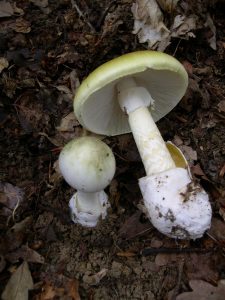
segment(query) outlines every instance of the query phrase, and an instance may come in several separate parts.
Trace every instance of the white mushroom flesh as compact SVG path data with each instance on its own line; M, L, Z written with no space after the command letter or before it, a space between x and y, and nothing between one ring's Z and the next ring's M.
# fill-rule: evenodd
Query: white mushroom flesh
M154 101L148 91L143 87L138 87L134 79L130 78L125 78L120 81L117 85L118 96L118 100L121 108L124 112L128 114L129 124L142 160L147 175L151 176L150 175L174 168L176 167L174 162L157 127L147 107L151 105L154 110Z

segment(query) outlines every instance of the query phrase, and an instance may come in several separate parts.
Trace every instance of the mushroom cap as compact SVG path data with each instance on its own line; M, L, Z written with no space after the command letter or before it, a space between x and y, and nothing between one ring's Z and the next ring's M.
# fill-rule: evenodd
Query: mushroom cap
M107 62L96 69L84 80L78 89L74 101L74 111L77 118L82 125L87 129L98 134L111 135L117 135L127 133L131 131L129 126L127 117L122 111L118 102L116 84L122 79L126 77L132 77L138 85L146 88L149 92L152 98L155 100L154 107L151 111L153 118L155 122L164 116L174 108L186 92L188 81L188 76L182 64L173 57L161 52L146 50L126 54Z
M72 140L64 147L60 154L59 159L59 167L62 174L65 180L69 185L78 190L83 192L92 193L100 191L104 189L111 181L115 173L115 158L113 154L111 149L105 143L98 139L94 137L81 137Z

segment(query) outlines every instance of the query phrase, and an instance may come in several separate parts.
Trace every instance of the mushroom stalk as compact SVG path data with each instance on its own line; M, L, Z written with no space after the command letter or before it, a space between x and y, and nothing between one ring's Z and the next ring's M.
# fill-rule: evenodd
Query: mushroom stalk
M143 87L138 87L134 79L130 78L125 78L117 84L118 96L119 103L122 110L128 114L128 121L144 166L147 176L162 172L176 167L174 162L158 129L147 107L151 105L154 107L154 101L148 91Z

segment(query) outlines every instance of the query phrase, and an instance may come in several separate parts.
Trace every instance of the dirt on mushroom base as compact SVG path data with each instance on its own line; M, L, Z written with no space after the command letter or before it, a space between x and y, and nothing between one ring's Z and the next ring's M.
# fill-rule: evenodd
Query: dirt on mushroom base
M19 266L21 260L28 260L35 287L31 294L33 300L38 295L44 299L42 288L56 294L62 292L60 284L61 276L72 279L77 278L79 283L79 291L81 299L166 299L169 292L173 295L189 290L188 281L192 279L199 279L211 282L224 278L224 261L219 247L213 253L210 249L217 246L208 236L196 242L177 242L160 235L142 215L137 213L141 200L137 182L144 174L132 137L128 135L106 140L115 153L117 160L117 174L108 191L111 196L112 207L108 219L101 223L96 230L85 229L70 223L67 203L64 199L69 199L73 192L59 177L53 168L61 147L69 139L81 132L80 128L75 119L68 131L59 132L55 129L62 119L72 111L71 96L78 80L83 78L98 65L125 52L141 49L145 46L137 44L132 33L133 19L130 10L131 1L121 1L121 4L112 4L108 1L80 1L80 10L88 13L88 20L81 17L76 9L72 9L70 0L51 2L46 9L20 2L25 15L21 17L32 21L31 31L27 32L30 26L24 21L23 32L17 32L5 23L7 20L1 21L1 57L7 57L11 68L2 70L0 82L1 87L0 94L3 102L0 107L1 133L1 180L12 184L23 190L25 199L13 202L13 215L9 220L4 209L0 214L1 250L0 270L1 292L5 287L13 270ZM197 158L190 155L192 170L197 177L203 180L212 197L214 211L216 218L224 205L224 199L220 191L224 185L224 85L223 80L225 51L223 38L224 20L218 5L212 10L217 31L217 51L210 50L206 42L208 31L198 31L198 39L187 41L173 41L167 52L173 54L188 67L190 79L190 87L187 95L176 109L158 124L165 140L175 140L182 146L197 151ZM108 8L111 15L104 21L98 23L101 28L94 33L86 21L96 24L100 14ZM23 251L26 244L45 258L45 265L31 256L31 251ZM217 230L219 240L224 231L221 213L220 227L215 223L213 238ZM192 249L210 250L206 253L186 253L183 249ZM9 230L16 223L22 229L15 235ZM145 257L142 250L150 247L153 254ZM29 224L25 229L20 223L28 217ZM177 254L172 248L183 248L182 254Z

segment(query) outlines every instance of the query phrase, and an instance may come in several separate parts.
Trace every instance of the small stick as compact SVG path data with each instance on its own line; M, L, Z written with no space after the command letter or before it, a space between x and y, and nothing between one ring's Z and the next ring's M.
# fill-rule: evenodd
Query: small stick
M83 13L80 9L75 0L71 0L71 4L73 9L74 7L77 11L80 17L84 18L83 19L87 24L90 28L92 32L96 32L95 28L92 26L92 25L87 19Z
M205 249L193 248L146 248L140 251L140 255L146 256L151 255L160 254L158 253L174 254L191 253L206 253L212 251L214 251L214 248Z

